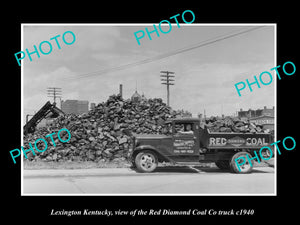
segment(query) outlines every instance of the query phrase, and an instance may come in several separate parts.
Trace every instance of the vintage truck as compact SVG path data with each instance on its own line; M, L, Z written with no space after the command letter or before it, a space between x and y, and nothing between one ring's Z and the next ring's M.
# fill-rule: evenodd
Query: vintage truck
M183 165L196 165L202 162L214 162L218 168L236 173L249 173L253 170L253 159L251 164L248 161L238 169L235 160L243 155L246 159L247 154L250 159L254 157L254 150L259 151L261 147L266 146L273 142L271 134L265 133L246 133L210 132L209 129L200 127L200 120L197 118L179 118L167 121L167 126L170 131L171 135L134 135L133 140L133 150L131 154L131 161L134 168L140 172L151 172L155 170L159 162L170 162ZM189 131L183 131L188 127L192 129ZM263 155L269 155L265 152L262 152Z

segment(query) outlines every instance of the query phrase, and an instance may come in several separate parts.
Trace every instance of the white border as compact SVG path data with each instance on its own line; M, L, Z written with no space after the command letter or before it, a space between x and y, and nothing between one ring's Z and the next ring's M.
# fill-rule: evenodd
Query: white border
M24 122L23 120L24 110L23 103L24 92L24 88L23 83L24 85L23 72L24 74L23 67L23 61L19 62L21 63L21 130L21 146L24 146L23 141L23 133L24 135L23 126ZM23 170L23 156L21 152L21 154L21 189L21 194L22 196L26 194L23 193L23 179L24 175ZM24 40L23 29L23 24L21 24L21 51L23 51L24 47L23 42L24 44L23 38ZM19 150L21 151L21 149Z
M54 193L46 194L41 193L37 194L24 194L23 189L23 175L24 177L23 168L23 158L21 153L21 196L277 196L277 155L275 152L274 161L274 193L259 194L219 194L221 193L213 194L138 194L140 193L132 194L117 194L113 193L103 194L52 194ZM23 30L24 26L153 26L153 24L158 25L158 23L132 23L127 24L111 23L107 23L103 24L99 23L92 24L78 23L37 23L21 23L21 52L24 48L23 42L24 44L23 37L24 39ZM274 68L277 63L277 23L228 23L224 24L220 23L202 23L204 24L196 23L190 24L180 24L180 26L274 26ZM23 107L23 94L24 90L23 83L23 64L21 60L21 144L23 147L23 116L24 112ZM275 96L274 100L275 112L274 118L275 128L275 141L277 141L277 79L273 79L275 80L274 89L275 87ZM177 23L171 23L173 25ZM163 26L168 25L162 24Z

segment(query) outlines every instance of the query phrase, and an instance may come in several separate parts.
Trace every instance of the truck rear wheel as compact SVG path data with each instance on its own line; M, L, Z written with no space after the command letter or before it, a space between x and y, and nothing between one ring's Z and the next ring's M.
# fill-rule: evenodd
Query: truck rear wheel
M143 151L139 153L138 153L135 158L135 163L136 167L139 172L151 172L155 170L158 164L158 161L156 155L151 151Z
M229 170L230 166L230 164L229 160L219 160L215 162L216 165L219 169L224 170Z
M243 174L247 173L251 173L253 168L253 164L252 166L247 159L247 154L249 158L253 158L252 157L248 152L239 152L235 154L234 154L231 159L230 162L230 168L231 172L235 173L239 173ZM235 160L237 159L239 160L237 162L240 164L244 162L244 159L238 159L240 157L244 157L245 159L245 163L241 165L238 166Z

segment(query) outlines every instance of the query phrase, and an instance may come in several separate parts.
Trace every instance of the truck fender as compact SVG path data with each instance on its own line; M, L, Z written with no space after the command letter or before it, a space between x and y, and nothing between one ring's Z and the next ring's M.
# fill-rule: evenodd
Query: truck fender
M173 162L173 160L168 157L161 154L160 153L156 148L150 145L141 145L137 147L133 150L132 156L132 160L134 160L135 156L140 152L144 150L149 150L154 152L157 156L159 162L164 161L169 162Z

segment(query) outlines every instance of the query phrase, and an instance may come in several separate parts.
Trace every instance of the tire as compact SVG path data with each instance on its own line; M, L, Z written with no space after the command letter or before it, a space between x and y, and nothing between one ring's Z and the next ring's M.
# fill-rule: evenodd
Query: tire
M219 169L224 170L229 170L230 168L230 161L228 160L219 160L215 162L216 165Z
M149 173L155 170L158 164L157 156L151 151L143 151L139 153L138 153L135 158L135 163L137 171L145 173Z
M253 168L253 164L252 166L247 159L247 154L249 158L253 158L252 157L248 152L239 152L235 154L234 154L231 159L230 162L230 168L231 172L236 173L244 174L249 173L251 173ZM245 159L245 163L242 165L240 165L240 171L239 168L237 165L235 160L240 157L244 157ZM244 159L239 159L242 160Z

